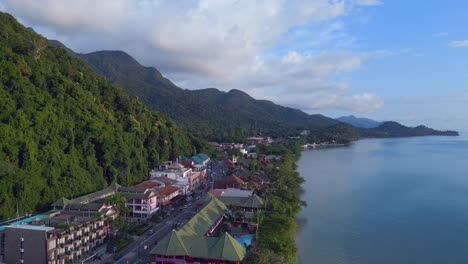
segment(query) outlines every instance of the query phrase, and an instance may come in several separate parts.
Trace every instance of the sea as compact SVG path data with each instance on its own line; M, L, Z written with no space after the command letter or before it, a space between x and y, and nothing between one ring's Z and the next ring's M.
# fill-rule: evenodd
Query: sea
M359 140L348 147L304 150L298 164L298 170L306 181L303 185L302 199L309 205L296 217L299 225L296 240L298 251L298 263L305 264L313 263L322 264L468 264L468 136L458 137L425 137Z

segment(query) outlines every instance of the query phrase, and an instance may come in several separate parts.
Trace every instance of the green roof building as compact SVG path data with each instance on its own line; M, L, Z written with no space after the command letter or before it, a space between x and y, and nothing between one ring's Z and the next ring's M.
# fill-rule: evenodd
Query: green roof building
M156 263L172 263L176 264L189 263L241 263L244 259L246 255L246 249L235 239L230 234L226 233L219 237L215 237L211 236L228 211L226 205L214 196L209 194L202 199L203 207L197 215L196 215L178 231L174 230L163 238L153 249L151 253L156 255Z

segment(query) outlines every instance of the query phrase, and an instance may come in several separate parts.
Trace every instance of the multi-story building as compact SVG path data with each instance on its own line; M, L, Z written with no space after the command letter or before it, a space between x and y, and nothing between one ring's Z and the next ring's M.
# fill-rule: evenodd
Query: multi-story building
M54 250L56 247L54 240L53 227L38 226L30 225L11 225L6 227L2 234L4 246L4 259L5 263L31 263L46 264L50 261L55 261L57 257Z
M166 209L167 209L167 207L171 202L171 200L178 196L180 192L180 190L178 187L174 186L165 186L157 191L156 193L158 201L158 204Z
M50 214L48 217L34 221L29 224L13 224L5 227L0 234L0 238L4 255L4 262L9 263L18 263L59 264L72 263L79 259L83 258L95 248L103 244L109 232L109 226L105 218L101 216L87 217L68 214L62 214L58 212Z
M139 187L134 186L132 187L121 187L118 191L122 194L127 198L127 206L131 211L132 216L137 217L150 217L151 215L159 210L157 199L156 192L149 188Z
M191 168L187 168L185 167L181 164L177 162L175 162L170 164L153 169L150 173L150 177L151 179L159 177L164 177L179 181L181 179L186 178L188 174L192 171Z

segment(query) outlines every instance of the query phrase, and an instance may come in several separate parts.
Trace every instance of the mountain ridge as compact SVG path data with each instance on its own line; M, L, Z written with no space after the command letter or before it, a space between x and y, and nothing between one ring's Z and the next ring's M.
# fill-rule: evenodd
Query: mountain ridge
M344 116L336 118L335 119L341 122L347 123L353 125L354 127L361 128L374 128L382 124L383 122L376 121L368 118L358 117L357 117L353 115L348 115L350 116Z
M348 140L354 139L356 133L349 127L340 124L347 123L318 114L310 115L298 109L279 105L267 100L259 100L240 90L234 89L226 92L215 88L208 88L196 90L182 89L167 79L154 67L145 67L129 55L121 51L117 51L117 56L113 56L114 51L98 51L86 54L77 54L83 61L112 82L123 87L128 92L136 96L151 108L165 113L179 124L184 126L197 135L209 140L220 141L242 141L248 136L258 134L267 134L271 136L288 136L297 135L298 131L308 130L318 135L326 135L325 138L333 139L333 135L343 140L343 135L347 135ZM390 126L378 127L384 124L370 119L361 119L351 116L361 123L354 126L362 137L379 137L427 135L455 135L454 131L439 131L432 129L415 129L401 125L400 130L388 131L383 130L395 128ZM151 72L148 79L142 78L142 72ZM129 71L124 65L128 64L132 65Z
M208 139L221 141L228 140L241 140L253 134L267 134L279 136L293 135L303 130L323 129L338 124L339 121L320 115L310 115L299 110L275 104L269 101L255 99L243 91L234 89L227 92L214 88L195 90L182 89L163 77L155 67L146 67L140 64L129 55L123 56L121 51L98 51L85 54L77 54L82 60L113 83L121 86L128 92L136 96L151 108L165 113L170 117L193 132ZM147 79L143 73L149 71L154 73ZM198 112L204 115L203 119L193 113Z

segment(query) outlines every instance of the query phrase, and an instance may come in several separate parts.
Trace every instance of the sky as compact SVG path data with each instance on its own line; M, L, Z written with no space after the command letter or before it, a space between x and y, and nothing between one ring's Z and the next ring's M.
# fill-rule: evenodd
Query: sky
M298 108L309 113L319 113L332 117L352 114L382 121L393 120L412 126L423 124L439 129L454 129L468 132L468 33L466 12L468 1L458 0L411 1L397 0L189 0L182 1L156 0L0 0L0 10L12 14L22 23L48 38L58 40L77 52L85 53L100 50L124 50L145 66L153 66L180 87L187 89L217 88L221 90L240 89L259 99L267 99L279 104Z

